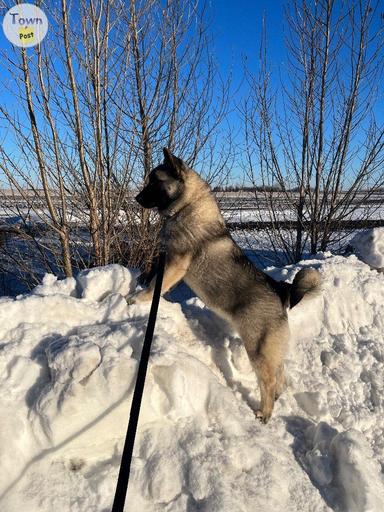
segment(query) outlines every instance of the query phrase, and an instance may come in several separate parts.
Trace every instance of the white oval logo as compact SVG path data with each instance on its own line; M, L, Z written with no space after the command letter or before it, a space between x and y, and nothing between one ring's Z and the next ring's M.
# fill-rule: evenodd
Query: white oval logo
M3 20L3 30L8 40L13 44L19 47L31 47L40 43L46 35L48 28L48 21L44 12L38 7L32 4L25 3L16 5L7 11Z

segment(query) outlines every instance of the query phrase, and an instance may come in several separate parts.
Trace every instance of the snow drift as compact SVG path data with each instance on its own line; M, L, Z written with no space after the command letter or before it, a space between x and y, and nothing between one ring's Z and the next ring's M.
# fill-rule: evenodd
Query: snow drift
M291 281L300 268L307 265L318 267L323 277L322 295L310 301L305 300L290 312L292 341L287 360L288 388L277 403L271 422L266 426L259 424L252 411L258 400L257 382L239 338L195 297L179 304L161 300L133 460L127 510L187 512L272 511L383 511L384 419L384 277L353 256L346 258L323 255L295 266L268 270L274 277ZM50 274L30 295L0 299L1 420L0 427L0 510L106 512L111 508L136 372L150 305L127 306L123 296L135 289L136 273L117 265L82 272L77 278L60 281Z
M384 227L380 227L364 230L359 232L351 239L350 244L354 251L362 260L373 268L384 271Z

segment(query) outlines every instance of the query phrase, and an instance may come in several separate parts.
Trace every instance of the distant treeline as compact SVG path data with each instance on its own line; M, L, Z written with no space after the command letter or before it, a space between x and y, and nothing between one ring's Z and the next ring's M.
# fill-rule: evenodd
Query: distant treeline
M283 190L279 185L265 186L253 186L231 185L225 186L217 186L213 187L213 192L276 192L280 192ZM290 189L288 188L284 189L286 192L297 193L300 191L299 187L295 187ZM375 188L375 193L384 193L384 188ZM366 194L370 190L361 189L360 192L362 194ZM310 190L314 192L314 188L311 187Z
M226 186L215 186L213 189L214 192L277 192L281 191L281 187L277 185L278 186L251 186L231 185Z

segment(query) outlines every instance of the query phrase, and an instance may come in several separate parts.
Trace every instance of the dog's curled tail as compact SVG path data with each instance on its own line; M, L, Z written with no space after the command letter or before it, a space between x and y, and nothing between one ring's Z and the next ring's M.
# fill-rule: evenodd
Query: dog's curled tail
M295 276L290 289L290 299L289 304L291 308L295 307L303 298L305 296L314 296L318 293L320 289L321 281L320 275L318 271L312 268L304 268L299 271Z

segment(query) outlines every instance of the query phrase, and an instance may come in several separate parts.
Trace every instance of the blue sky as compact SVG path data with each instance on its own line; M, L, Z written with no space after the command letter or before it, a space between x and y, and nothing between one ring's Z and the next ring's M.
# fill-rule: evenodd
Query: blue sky
M211 22L211 27L214 45L213 52L223 78L231 75L232 85L232 90L236 91L231 100L231 108L227 117L230 124L234 129L232 133L236 143L242 143L244 135L242 123L236 110L236 105L240 105L243 97L247 94L244 76L244 64L255 72L258 64L263 22L263 16L266 24L268 58L271 69L274 73L272 78L273 83L277 84L279 73L279 66L283 64L285 55L283 14L286 2L281 0L210 0L208 4L210 8ZM242 171L240 167L241 155L235 157L235 168L231 171L235 181L242 181Z
M231 72L233 85L233 90L238 90L234 101L239 101L242 93L237 88L244 76L244 58L250 63L257 63L262 23L262 17L266 15L268 38L268 52L272 62L277 66L281 60L284 47L283 34L283 8L284 2L279 0L272 1L262 0L207 0L208 14L213 42L212 51L221 73L224 78ZM0 30L0 50L9 51L11 47L2 30ZM12 101L7 91L3 89L0 93L0 100L3 102ZM58 10L60 2L49 0L46 4ZM229 117L231 122L238 122L233 111ZM49 9L44 9L51 23ZM5 10L0 10L1 22ZM4 73L4 67L0 64L0 73ZM0 142L2 138L2 130L0 125ZM9 7L13 2L6 2Z
M278 65L282 60L284 48L283 25L283 10L284 2L279 0L268 1L264 0L208 0L209 14L211 21L211 29L213 37L214 46L212 50L223 75L231 71L235 81L240 81L243 74L242 58L256 61L259 49L262 20L263 15L267 16L268 52L273 64ZM0 50L10 49L10 44L0 29ZM51 2L49 4L59 7L59 2ZM0 10L1 22L5 10ZM45 11L49 19L49 11Z
M264 0L211 0L209 5L212 13L212 29L215 42L215 50L218 62L224 72L232 69L235 79L240 79L243 72L242 59L247 57L247 61L257 60L262 26L262 19L265 15L267 26L268 48L269 55L274 64L279 64L282 60L284 53L283 14L284 2L279 0L268 1Z
M291 3L283 0L207 0L213 43L212 53L224 78L231 72L232 78L232 90L237 92L232 96L232 105L240 104L244 88L237 89L244 77L244 59L254 72L257 68L262 28L262 20L264 15L266 20L268 60L272 74L272 85L277 87L280 83L280 76L286 86L287 76L284 72L286 53L284 41L284 30L286 26L284 22L284 8ZM240 122L234 106L234 109L229 116L229 120L232 125L236 124L238 131L237 136L241 138ZM10 49L10 44L6 39L1 29L0 31L0 50ZM5 90L0 90L0 101L5 102L10 98ZM60 2L51 0L46 4L58 9ZM378 108L376 114L384 122L384 110ZM4 134L0 125L0 144L3 139ZM0 73L4 73L4 69L0 63ZM44 9L49 19L49 9ZM384 86L379 93L383 96ZM3 12L0 11L1 22Z

